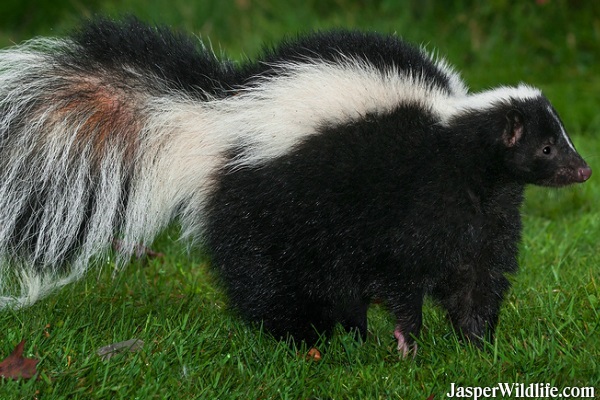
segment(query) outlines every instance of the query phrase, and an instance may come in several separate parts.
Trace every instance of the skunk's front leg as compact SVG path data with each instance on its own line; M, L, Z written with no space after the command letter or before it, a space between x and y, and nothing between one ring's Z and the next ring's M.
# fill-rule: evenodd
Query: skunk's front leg
M508 280L503 273L487 268L463 268L461 272L450 276L435 288L432 294L438 299L446 310L454 327L464 338L480 347L483 345L483 340L492 341L497 323L500 309L504 296L510 285Z

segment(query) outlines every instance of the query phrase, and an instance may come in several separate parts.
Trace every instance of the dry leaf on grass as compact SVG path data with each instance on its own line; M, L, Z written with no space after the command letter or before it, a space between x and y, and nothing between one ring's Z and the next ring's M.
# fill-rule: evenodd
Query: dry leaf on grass
M37 374L36 365L40 361L36 359L24 358L23 355L25 340L22 340L16 347L12 354L0 363L0 377L11 379L20 379L18 378L30 379Z
M144 344L143 340L135 339L131 339L126 341L115 343L102 347L98 349L97 353L102 359L104 361L108 360L112 357L120 353L128 351L133 352L140 351Z

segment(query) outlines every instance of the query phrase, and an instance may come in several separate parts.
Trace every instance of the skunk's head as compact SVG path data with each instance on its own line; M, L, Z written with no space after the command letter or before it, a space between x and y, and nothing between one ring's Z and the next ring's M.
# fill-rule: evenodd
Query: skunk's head
M518 99L511 99L510 108L504 110L504 127L501 138L502 143L505 147L504 156L505 165L511 174L523 182L537 185L558 187L576 183L584 182L590 178L592 171L576 150L555 110L546 98L540 94L532 98Z
M502 87L456 99L453 118L448 124L456 129L474 129L487 146L491 145L495 150L496 167L520 183L557 187L584 182L590 178L592 170L577 152L554 108L539 90L525 85L516 87Z

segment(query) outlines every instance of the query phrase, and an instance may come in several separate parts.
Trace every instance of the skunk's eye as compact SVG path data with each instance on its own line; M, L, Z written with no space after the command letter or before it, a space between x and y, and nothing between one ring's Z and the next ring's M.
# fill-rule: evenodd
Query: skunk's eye
M552 150L551 146L545 146L542 150L543 154L547 155L551 154Z

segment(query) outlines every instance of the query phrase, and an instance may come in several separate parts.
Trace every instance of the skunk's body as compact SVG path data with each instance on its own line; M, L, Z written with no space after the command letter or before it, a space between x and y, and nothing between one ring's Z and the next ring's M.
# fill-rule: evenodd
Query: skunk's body
M374 297L383 300L398 319L396 334L401 349L407 351L411 335L419 333L423 295L430 293L447 309L454 325L473 338L492 332L508 282L503 274L517 269L516 254L521 229L519 211L525 183L559 186L587 180L592 172L576 152L552 106L537 89L526 86L469 94L460 77L447 65L393 36L341 31L314 34L285 42L256 61L238 65L218 58L190 38L165 29L147 27L132 19L121 24L99 19L67 39L39 39L0 52L0 213L1 305L22 306L84 274L92 258L106 251L115 237L121 237L124 260L140 242L147 243L174 218L179 218L186 232L204 239L234 305L248 321L260 321L276 335L290 334L297 339L315 340L315 332L329 331L336 323L366 334L366 310Z

